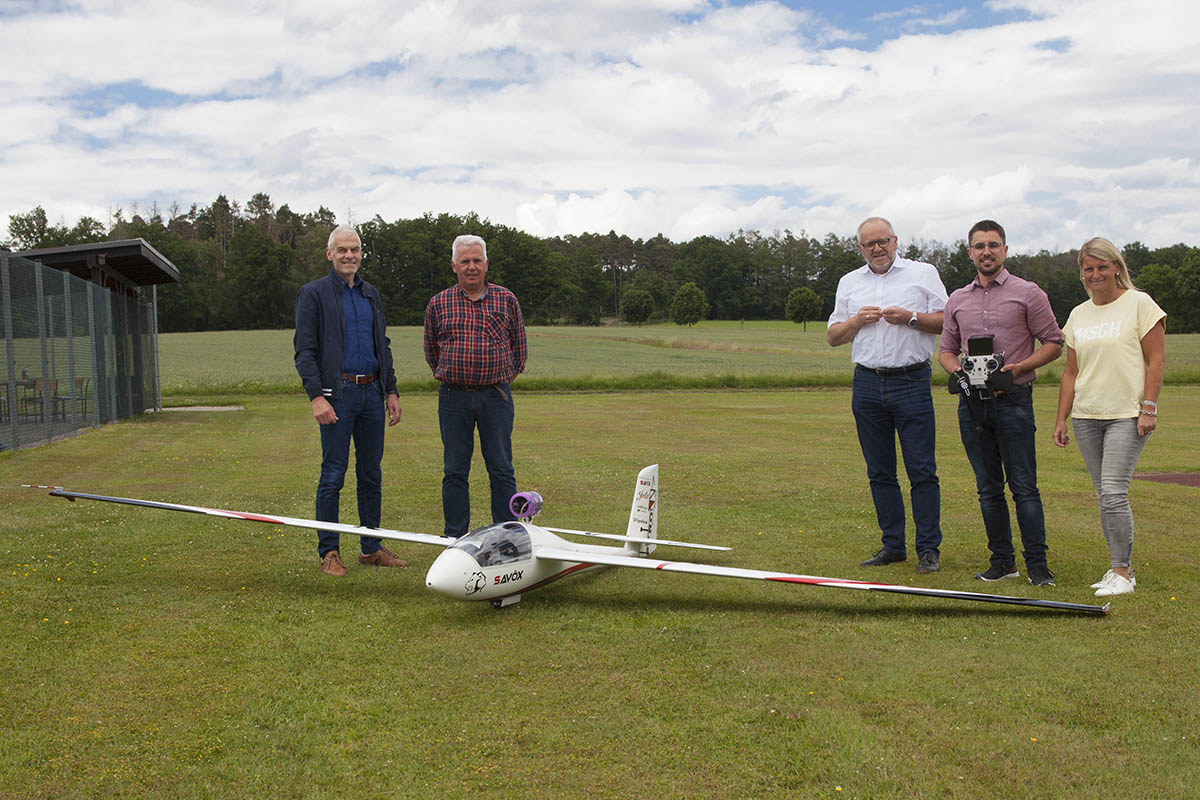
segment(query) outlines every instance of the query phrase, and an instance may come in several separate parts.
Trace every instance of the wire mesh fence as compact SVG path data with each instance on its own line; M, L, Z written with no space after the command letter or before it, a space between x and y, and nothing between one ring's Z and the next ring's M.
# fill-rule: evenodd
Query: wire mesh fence
M82 430L161 406L158 380L156 327L153 304L140 301L136 296L111 291L62 271L0 251L0 310L3 316L5 368L0 373L0 449L22 448L77 434Z

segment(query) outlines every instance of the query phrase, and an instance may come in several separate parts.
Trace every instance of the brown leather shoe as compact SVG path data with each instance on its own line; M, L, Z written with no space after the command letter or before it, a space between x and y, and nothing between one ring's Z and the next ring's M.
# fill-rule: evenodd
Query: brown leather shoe
M347 575L347 571L341 558L339 551L333 550L326 553L321 562L321 570L328 575L336 577L343 577Z
M393 553L382 547L373 554L360 554L358 558L360 564L387 567L408 567L407 562L399 558Z

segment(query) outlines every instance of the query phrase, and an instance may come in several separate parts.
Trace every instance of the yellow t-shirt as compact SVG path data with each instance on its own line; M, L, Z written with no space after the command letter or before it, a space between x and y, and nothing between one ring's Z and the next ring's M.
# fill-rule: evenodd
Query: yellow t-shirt
M1146 367L1140 340L1167 314L1145 293L1131 288L1109 304L1097 305L1090 299L1074 308L1063 328L1066 345L1075 350L1078 369L1072 412L1072 417L1090 419L1115 419L1137 417L1144 394Z

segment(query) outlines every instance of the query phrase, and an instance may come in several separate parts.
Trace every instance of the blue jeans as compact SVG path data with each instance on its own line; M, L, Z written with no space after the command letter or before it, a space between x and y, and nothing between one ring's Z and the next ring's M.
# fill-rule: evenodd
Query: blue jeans
M975 474L981 511L988 539L991 564L1006 566L1015 562L1009 511L1004 489L1006 481L1012 494L1021 537L1024 560L1027 567L1046 566L1046 542L1043 506L1037 485L1035 436L1036 430L1032 401L1032 387L1028 385L976 404L974 420L966 398L961 398L958 410L960 434L968 459Z
M898 554L906 554L905 533L905 507L897 476L896 439L898 434L904 463L910 486L917 552L938 551L942 536L940 526L940 490L936 471L935 448L935 419L931 390L931 368L927 365L923 369L892 376L881 376L868 370L856 368L853 381L852 407L884 548Z
M339 498L348 464L350 443L354 442L355 456L357 504L359 524L366 527L379 527L381 514L382 457L383 453L386 411L380 381L365 385L343 382L343 398L329 400L338 418L337 422L319 426L322 449L322 463L316 498L316 520L332 522L339 522ZM339 536L336 532L319 531L318 553L322 558L329 551L339 549ZM378 551L382 541L375 537L360 537L362 553L369 554Z
M492 522L515 519L509 507L510 498L517 492L512 459L511 437L514 421L514 404L509 383L501 383L476 390L443 382L439 389L438 415L444 451L444 475L442 485L445 536L460 537L469 530L470 520L469 474L473 452L475 429L478 428L480 446L490 483Z

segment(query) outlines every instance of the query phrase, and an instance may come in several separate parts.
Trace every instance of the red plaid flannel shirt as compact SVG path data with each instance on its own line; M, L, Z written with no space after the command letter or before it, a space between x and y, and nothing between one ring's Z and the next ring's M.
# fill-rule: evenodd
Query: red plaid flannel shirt
M525 368L527 349L522 313L515 295L505 287L488 283L482 297L473 301L456 285L437 294L430 300L425 313L424 340L425 357L438 381L475 388L509 382Z

